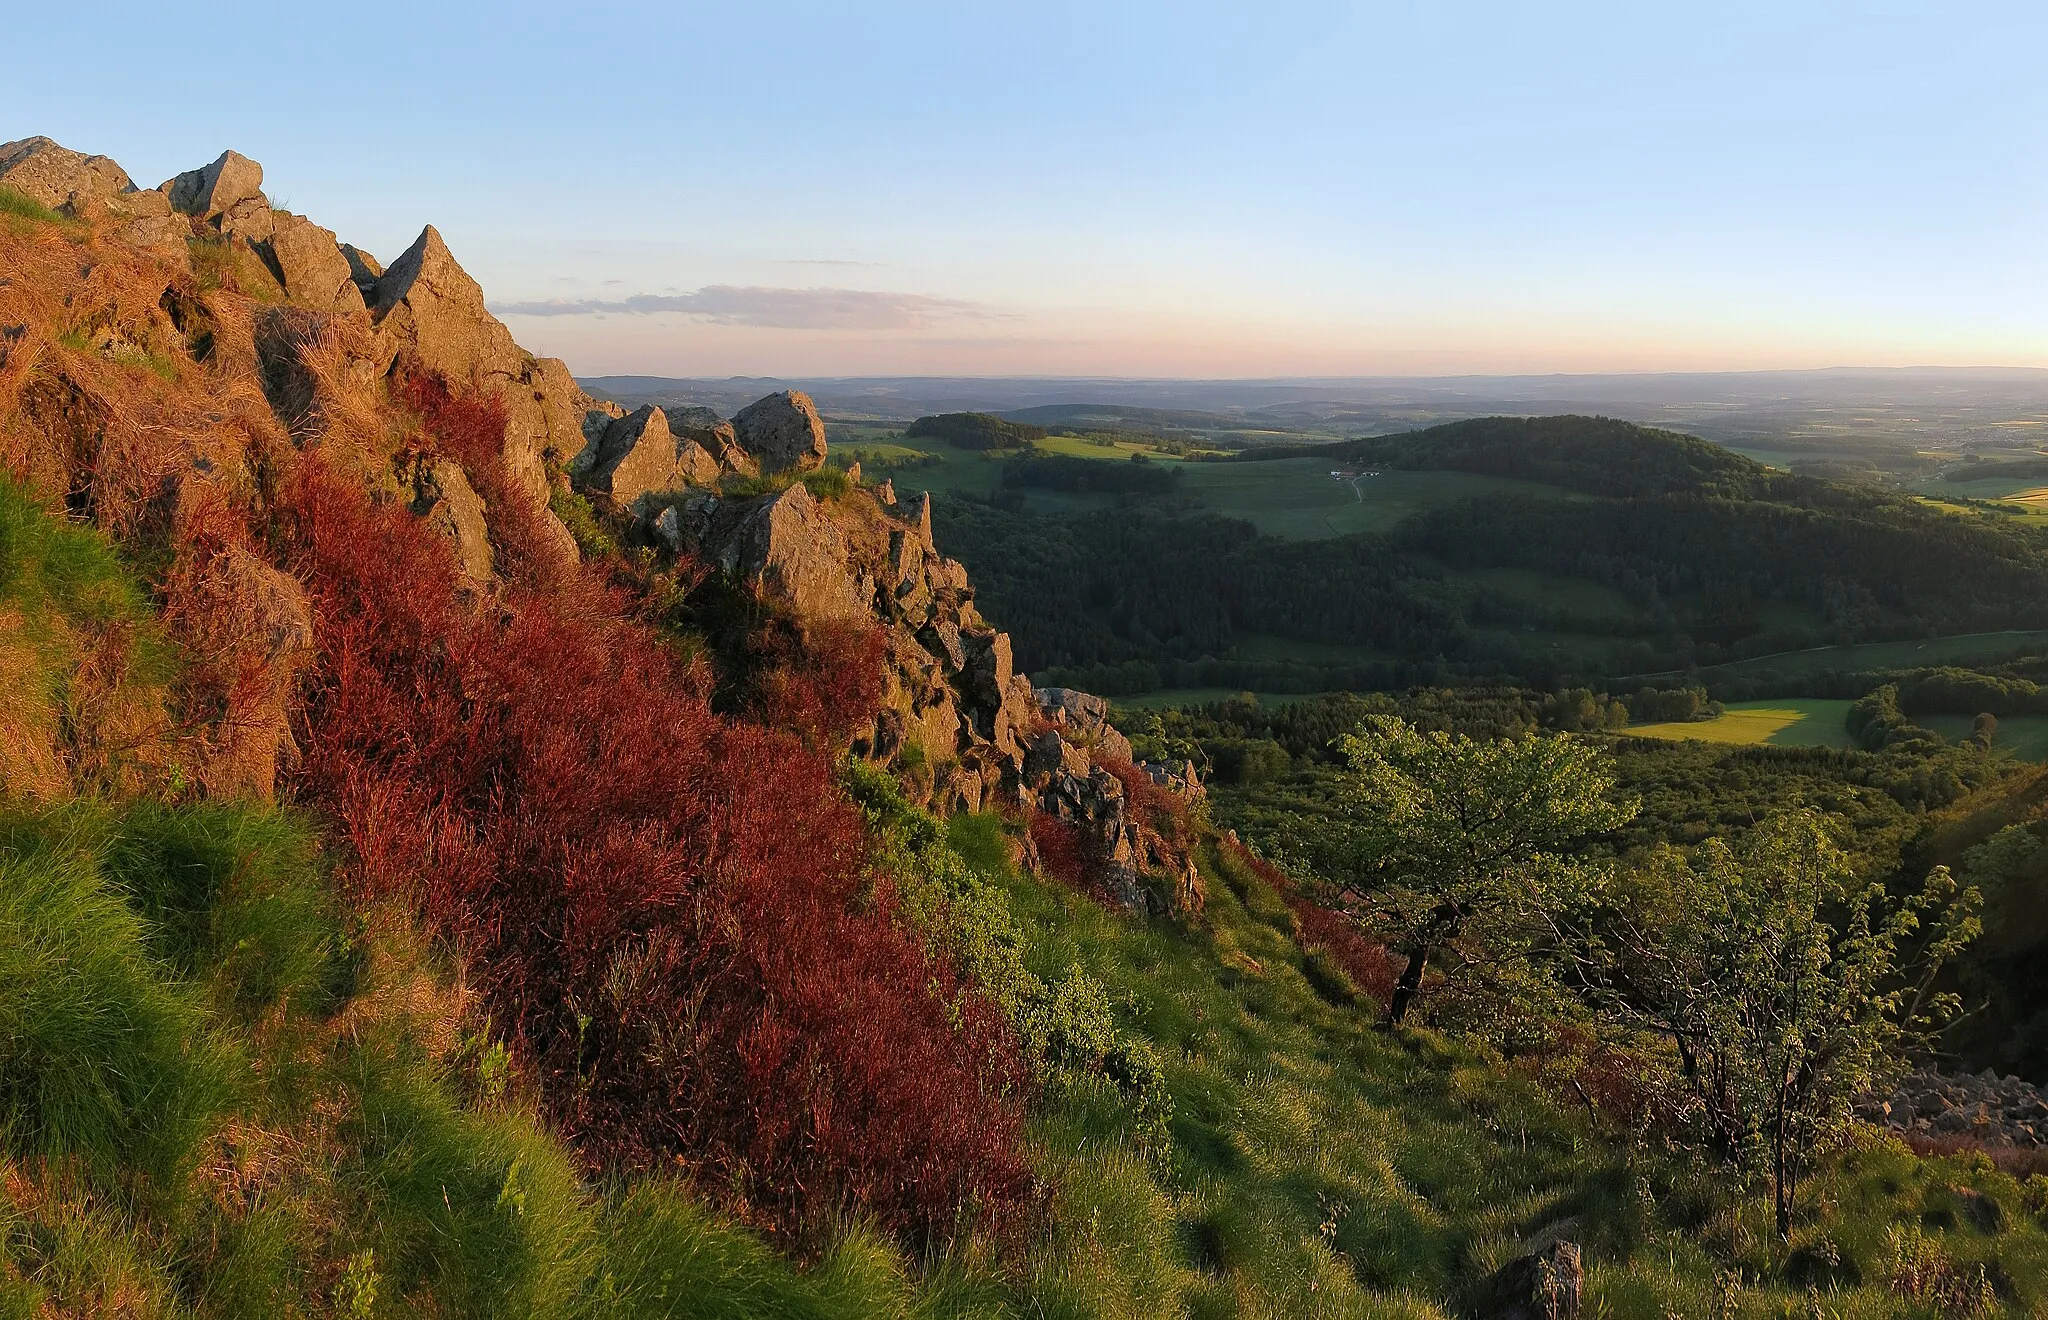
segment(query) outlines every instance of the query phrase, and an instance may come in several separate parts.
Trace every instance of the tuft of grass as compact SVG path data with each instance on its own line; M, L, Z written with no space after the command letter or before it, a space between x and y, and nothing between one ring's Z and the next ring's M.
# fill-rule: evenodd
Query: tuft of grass
M568 487L565 482L552 486L550 494L550 509L570 532L586 562L616 559L621 553L619 543L606 528L588 500Z
M172 1185L197 1161L201 1144L247 1085L246 1062L221 1035L198 988L172 979L150 950L147 926L81 839L60 835L29 848L13 844L0 853L0 1149L17 1158L80 1163L100 1186L117 1188L138 1175Z

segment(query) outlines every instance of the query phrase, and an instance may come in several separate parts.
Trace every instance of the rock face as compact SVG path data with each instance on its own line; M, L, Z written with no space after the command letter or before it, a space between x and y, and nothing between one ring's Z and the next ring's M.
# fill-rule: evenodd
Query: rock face
M248 202L262 200L263 171L261 165L229 149L208 166L179 174L161 186L174 210L204 218L219 217Z
M2001 1077L1987 1069L1980 1074L1947 1075L1925 1071L1902 1078L1888 1096L1873 1097L1860 1108L1863 1118L1917 1137L1962 1139L1989 1146L2048 1147L2048 1091L2012 1076Z
M741 411L732 419L739 445L758 460L764 475L788 470L809 471L823 466L827 450L824 426L809 395L799 391L786 391L764 397Z
M263 171L259 164L229 149L208 166L175 176L159 187L173 210L196 218L220 234L237 237L253 244L268 244L274 233L274 214L261 189Z
M1131 743L1109 723L1109 702L1098 696L1066 688L1036 689L1034 694L1047 721L1068 737L1086 747L1099 748L1112 757L1126 761L1133 760Z
M494 577L494 555L489 541L485 503L474 489L460 464L443 457L422 461L412 475L411 485L414 495L410 509L455 546L457 565L465 581L474 588L488 584Z
M487 311L482 290L455 260L438 231L429 224L412 246L377 277L369 307L375 333L371 369L386 375L401 359L496 400L506 412L505 460L507 470L529 501L549 543L544 548L559 569L572 568L578 556L573 538L549 510L549 463L567 464L587 445L581 423L590 402L558 359L536 359L517 347L508 330ZM359 251L350 271L353 277L365 269Z
M121 166L104 156L88 156L65 148L46 137L36 136L0 145L0 186L9 187L45 207L75 210L89 201L110 204L137 189Z

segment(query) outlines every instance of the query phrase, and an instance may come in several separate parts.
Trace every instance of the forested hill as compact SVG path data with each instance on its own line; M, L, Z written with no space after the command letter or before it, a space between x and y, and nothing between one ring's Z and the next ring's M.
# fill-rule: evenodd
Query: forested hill
M1755 461L1697 437L1608 418L1569 416L1547 417L1491 417L1451 423L1403 436L1377 437L1351 442L1352 457L1358 462L1407 469L1458 471L1531 480L1600 496L1627 497L1685 493L1749 499L1783 497L1790 479Z
M1276 463L1310 456L1362 469L1360 497L1411 472L1446 478L1422 487L1403 518L1379 531L1307 540L1265 535L1163 484L1157 492L1122 487L1116 519L1036 505L943 502L941 537L975 572L986 610L1013 632L1021 661L1081 686L1116 692L1219 685L1310 692L1502 674L1538 684L1678 670L1824 646L2048 627L2048 535L2020 520L1965 508L1938 509L1910 496L1778 472L1701 439L1607 418L1489 418L1317 448L1255 451ZM1256 470L1250 454L1229 467Z
M1566 415L1542 417L1489 417L1455 422L1407 433L1350 440L1331 445L1268 447L1243 453L1241 462L1281 457L1322 456L1347 463L1412 470L1453 471L1534 481L1594 495L1621 497L1685 493L1740 498L1783 498L1794 490L1820 485L1771 471L1762 464L1697 437L1609 418Z

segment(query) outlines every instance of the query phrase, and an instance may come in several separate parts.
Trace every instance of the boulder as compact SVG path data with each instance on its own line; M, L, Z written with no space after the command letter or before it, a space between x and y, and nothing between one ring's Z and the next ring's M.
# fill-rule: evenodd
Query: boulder
M1033 691L1042 716L1046 721L1066 731L1069 737L1085 745L1094 747L1117 759L1133 760L1131 744L1109 721L1109 704L1104 698L1074 689L1046 688Z
M761 502L749 512L718 552L720 563L757 590L792 603L800 615L810 619L866 618L870 612L852 574L846 538L800 482Z
M366 306L374 295L377 282L383 273L383 267L372 255L350 244L342 243L337 247L350 268L351 278Z
M656 536L674 553L694 552L704 545L719 511L720 498L709 490L687 491L681 499L665 508L658 514L653 525Z
M1485 1282L1474 1314L1488 1320L1577 1320L1581 1313L1583 1274L1581 1251L1576 1243L1560 1239L1533 1253L1516 1258Z
M488 535L485 503L472 487L462 466L450 459L434 458L423 461L414 472L412 511L453 545L459 570L469 586L486 585L494 576L494 558Z
M360 313L367 309L350 265L332 231L286 211L273 212L273 230L267 252L291 302L330 313Z
M117 206L119 199L136 192L133 182L121 167L106 156L86 155L65 148L46 137L36 136L0 145L0 186L8 187L44 206L75 211L88 201Z
M607 495L622 505L633 505L647 495L714 483L722 472L718 459L694 439L673 434L664 410L649 404L624 417L609 421L596 441L581 452L571 465L571 476L582 488Z
M671 425L678 435L694 441L715 459L722 470L745 476L759 476L760 465L738 442L735 427L731 422L715 419L701 424L696 420L678 422L678 413L672 412L670 416ZM690 414L704 414L709 409L692 408L685 410Z
M263 170L260 164L229 149L208 166L179 174L161 186L176 211L205 218L223 214L239 204L262 197Z
M273 214L262 192L263 171L261 165L229 149L209 165L177 176L160 186L174 210L203 219L219 232L236 235L254 243L267 243L273 234Z
M764 397L734 415L733 422L739 445L758 461L763 474L772 474L787 470L808 471L822 467L827 450L824 426L809 395L798 391L784 391Z
M389 354L408 349L420 365L458 384L475 382L486 374L508 376L517 371L525 357L505 327L488 312L481 287L458 264L436 228L428 224L413 244L378 277L369 307Z

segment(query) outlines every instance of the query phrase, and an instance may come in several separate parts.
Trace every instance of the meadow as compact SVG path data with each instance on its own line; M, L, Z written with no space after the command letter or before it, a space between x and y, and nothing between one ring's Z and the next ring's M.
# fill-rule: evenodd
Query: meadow
M1184 491L1215 513L1248 521L1265 533L1291 540L1312 540L1364 532L1385 533L1411 515L1460 500L1525 495L1570 499L1570 493L1543 484L1455 472L1386 470L1353 479L1333 479L1328 459L1294 458L1251 463L1191 461L1131 438L1104 444L1084 437L1055 435L1037 443L1041 452L1105 461L1128 461L1135 456L1177 467L1183 473ZM903 437L900 429L871 423L833 423L828 430L836 457L861 461L869 480L889 476L900 493L992 495L1001 484L1003 457L955 448L941 440ZM1025 499L1033 511L1056 513L1109 507L1113 498L1033 489ZM927 457L938 461L910 467L894 465Z
M1778 674L1787 677L1949 665L1983 665L2003 662L2039 653L2048 645L2048 630L2008 630L1919 639L1827 646L1757 656L1712 667L1715 673L1725 675ZM1679 677L1682 671L1628 676L1628 681Z
M1664 739L1685 739L1724 744L1763 744L1788 747L1824 747L1847 748L1853 746L1844 722L1851 701L1824 699L1774 699L1730 704L1722 715L1712 720L1632 725L1624 731L1630 736Z

